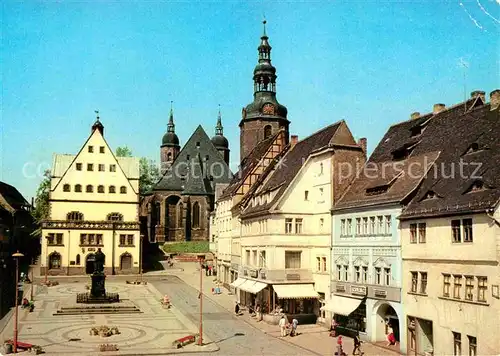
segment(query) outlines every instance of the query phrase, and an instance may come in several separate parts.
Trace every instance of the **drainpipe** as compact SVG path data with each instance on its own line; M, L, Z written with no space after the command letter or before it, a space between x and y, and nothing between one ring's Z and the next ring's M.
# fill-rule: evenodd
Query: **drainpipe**
M67 266L67 275L69 276L70 263L71 245L71 232L72 231L68 230L68 249Z
M115 240L115 235L116 231L115 230L116 226L114 220L112 223L112 275L115 275Z

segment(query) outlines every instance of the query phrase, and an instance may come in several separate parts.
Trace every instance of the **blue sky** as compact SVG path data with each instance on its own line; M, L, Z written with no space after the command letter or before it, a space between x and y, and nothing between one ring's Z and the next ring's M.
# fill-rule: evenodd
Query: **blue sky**
M212 136L220 103L225 134L230 141L232 169L236 169L239 156L239 123L242 107L253 100L252 70L257 62L257 48L262 30L261 21L264 13L268 22L267 30L272 48L272 60L277 69L277 99L288 108L291 132L302 138L325 126L344 118L356 138L367 137L370 153L391 124L408 119L412 111L429 112L434 103L453 104L464 99L463 70L458 64L461 57L469 64L465 81L467 94L476 89L490 91L499 88L499 30L500 4L492 0L461 2L355 1L338 2L300 1L220 1L87 1L2 1L2 39L1 58L2 106L0 148L0 180L16 186L28 199L33 196L40 181L35 167L49 168L53 153L76 153L87 138L98 108L105 128L105 137L112 148L128 145L134 154L158 161L161 138L166 130L171 99L174 103L175 130L184 144L199 123Z

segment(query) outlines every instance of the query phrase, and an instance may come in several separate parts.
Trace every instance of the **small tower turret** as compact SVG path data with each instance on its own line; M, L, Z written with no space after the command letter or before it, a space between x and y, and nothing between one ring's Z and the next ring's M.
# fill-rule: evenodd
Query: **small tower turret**
M214 145L223 158L225 162L229 165L229 161L230 153L229 144L228 140L224 137L223 133L223 129L221 117L220 104L219 106L218 116L215 131L215 136L211 140Z
M175 132L175 126L173 116L173 112L172 101L171 106L168 125L167 126L167 131L164 135L162 139L161 152L161 174L164 174L168 167L173 163L180 151L179 139Z

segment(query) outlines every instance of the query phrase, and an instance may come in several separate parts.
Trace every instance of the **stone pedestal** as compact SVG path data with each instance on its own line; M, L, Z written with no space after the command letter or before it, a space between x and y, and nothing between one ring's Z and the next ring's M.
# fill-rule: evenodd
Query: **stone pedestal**
M91 275L91 289L90 293L92 297L99 298L103 297L106 295L105 286L105 280L106 276L104 274L100 273L95 273Z

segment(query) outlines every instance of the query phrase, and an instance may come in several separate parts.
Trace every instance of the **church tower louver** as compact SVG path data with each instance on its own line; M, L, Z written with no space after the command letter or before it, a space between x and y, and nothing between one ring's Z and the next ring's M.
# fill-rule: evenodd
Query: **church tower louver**
M240 123L240 162L246 157L259 142L273 135L282 129L285 130L285 138L287 144L289 139L289 122L287 118L287 108L279 103L276 98L276 69L271 63L271 49L266 32L266 20L263 21L264 29L261 38L261 42L258 48L259 57L258 62L254 70L253 80L254 82L254 101L242 109L242 119Z

